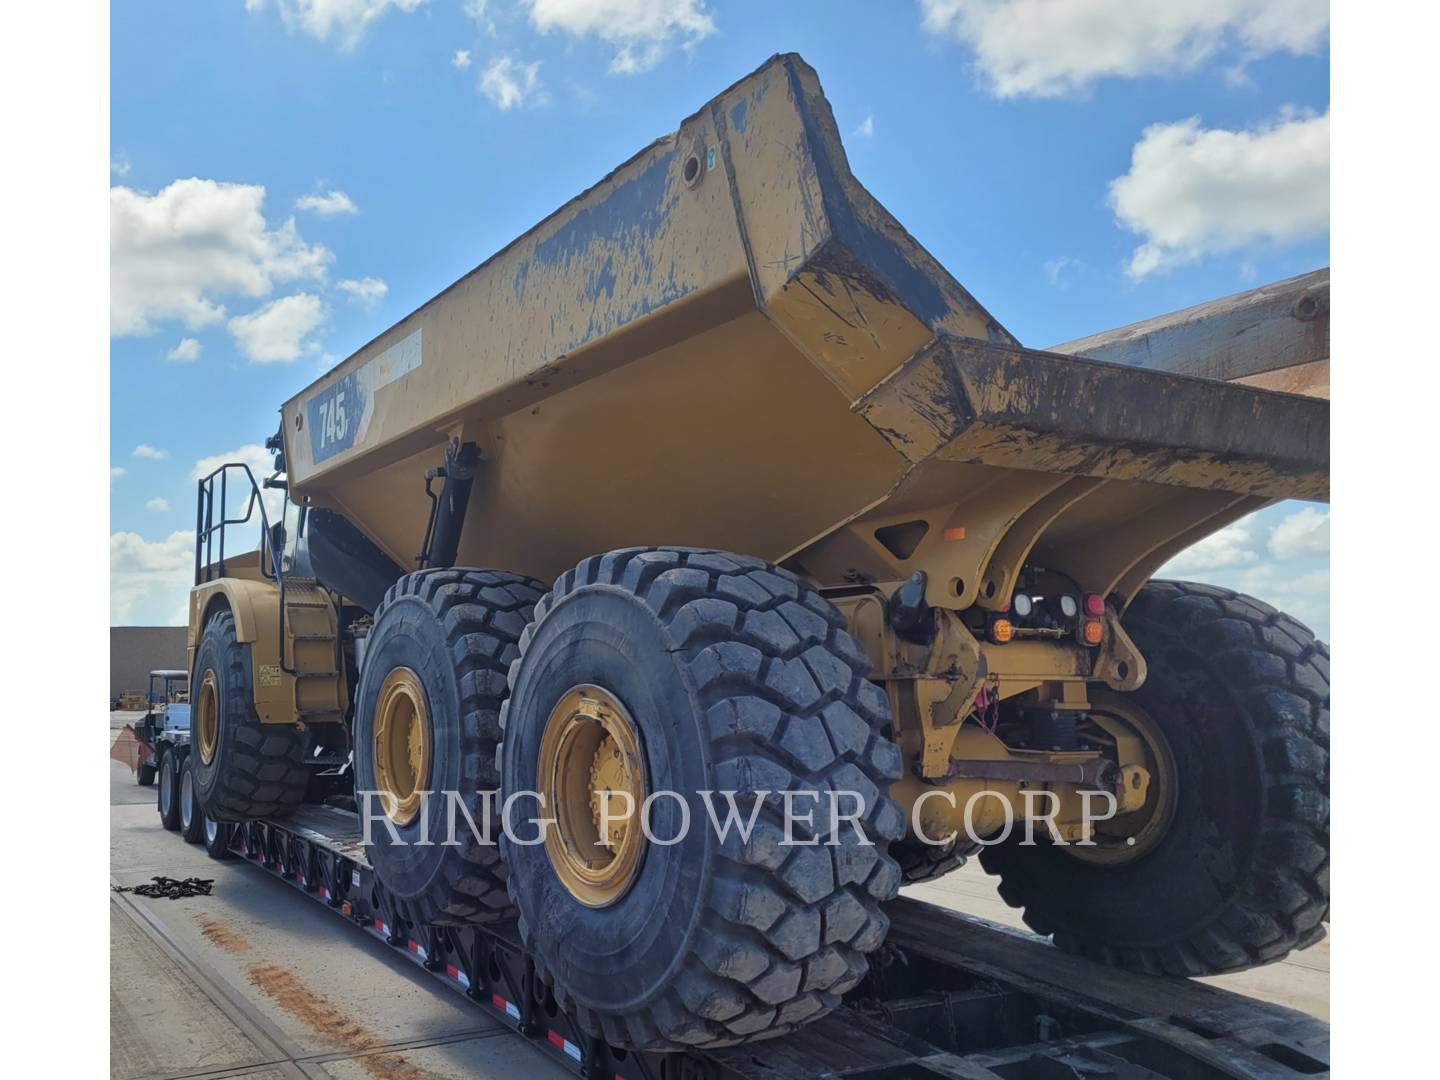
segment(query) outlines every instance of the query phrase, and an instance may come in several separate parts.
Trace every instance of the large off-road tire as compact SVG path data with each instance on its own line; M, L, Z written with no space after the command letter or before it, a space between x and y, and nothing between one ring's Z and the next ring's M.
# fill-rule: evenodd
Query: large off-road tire
M159 767L159 781L157 793L157 807L163 827L169 831L177 831L180 827L179 802L179 764L182 753L174 748L163 751Z
M254 707L250 646L237 641L234 617L230 611L220 611L207 622L197 648L193 674L192 731L195 794L199 802L216 820L234 822L287 814L303 801L309 770L304 761L305 730L288 723L263 724ZM202 738L203 713L213 709L215 723L213 747Z
M968 843L961 843L953 839L946 844L930 845L913 837L907 831L906 835L892 844L890 849L900 868L904 885L919 884L933 881L963 867L978 849Z
M451 924L513 920L498 843L483 843L456 809L454 844L447 844L450 817L445 792L458 792L477 827L483 830L486 811L480 800L487 798L491 822L496 822L493 793L499 786L496 765L500 708L507 692L506 673L545 585L526 576L497 570L452 568L424 570L404 576L387 591L368 638L356 706L355 759L357 803L385 786L377 781L377 708L384 725L391 723L381 704L382 689L403 685L418 700L429 749L422 776L414 777L415 816L389 830L380 818L386 809L378 796L369 796L374 818L368 855L381 881L393 895L412 904L418 919Z
M984 869L1001 877L1000 893L1037 933L1052 934L1057 947L1146 973L1193 976L1230 972L1274 961L1322 939L1329 908L1329 651L1304 625L1261 602L1219 587L1177 582L1151 582L1138 594L1123 622L1148 663L1148 678L1134 694L1116 696L1140 708L1163 733L1174 762L1175 792L1168 826L1139 857L1112 863L1089 862L1055 846L1021 847L1010 841L981 853ZM1153 780L1149 799L1161 797Z
M835 608L796 576L754 558L707 550L636 548L589 558L559 579L522 639L503 716L502 785L507 797L539 789L545 732L575 693L603 692L633 723L645 792L676 791L687 807L689 830L676 797L655 799L650 834L674 844L647 842L622 893L599 906L582 903L543 844L512 842L535 839L522 824L502 841L522 938L534 955L540 977L588 1031L617 1046L661 1050L725 1045L782 1035L830 1011L867 971L866 955L879 947L889 927L879 904L897 894L900 871L886 849L903 830L903 814L885 792L900 773L899 748L882 733L889 720L886 694L866 678L868 662ZM785 845L781 791L859 792L865 843L850 824L832 830L825 796L814 813L815 829L796 826L797 844ZM728 814L724 791L734 791L741 821L748 820L759 792L769 792L747 841L732 827L722 843L710 821ZM803 820L810 800L794 799L794 816ZM535 815L532 803L515 812L517 822Z

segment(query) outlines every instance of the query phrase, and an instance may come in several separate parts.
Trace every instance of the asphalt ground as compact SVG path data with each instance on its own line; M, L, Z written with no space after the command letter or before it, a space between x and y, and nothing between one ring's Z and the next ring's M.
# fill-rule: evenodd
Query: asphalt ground
M111 1076L122 1080L243 1077L253 1080L414 1080L476 1078L543 1080L569 1076L522 1039L355 927L301 896L263 871L236 861L218 862L159 825L154 787L140 788L127 766L111 761L111 883L135 886L155 875L215 878L212 896L170 900L111 894ZM1205 982L1329 1019L1329 939L1278 964ZM1021 927L1018 914L999 899L991 879L973 863L932 884L906 890L921 899L1004 925ZM110 739L137 714L111 712Z

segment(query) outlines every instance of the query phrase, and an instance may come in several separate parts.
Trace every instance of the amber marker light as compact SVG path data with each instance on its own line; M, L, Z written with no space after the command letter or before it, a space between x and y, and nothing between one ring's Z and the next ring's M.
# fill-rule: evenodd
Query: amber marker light
M1014 633L1014 626L1008 618L994 618L989 624L989 637L992 642L998 644L1005 644L1012 640Z
M1082 631L1083 641L1088 645L1094 646L1100 644L1103 639L1103 623L1098 620L1092 619L1085 621Z

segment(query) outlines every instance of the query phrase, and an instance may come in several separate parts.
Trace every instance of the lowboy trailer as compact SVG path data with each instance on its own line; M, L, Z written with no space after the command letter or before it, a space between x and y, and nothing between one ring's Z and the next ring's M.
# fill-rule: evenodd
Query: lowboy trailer
M908 898L898 898L884 906L892 927L884 949L871 960L871 971L836 1011L791 1035L747 1046L666 1055L625 1050L593 1036L549 993L512 926L440 926L423 922L413 905L388 893L366 858L358 815L332 806L307 806L284 820L257 820L231 826L205 819L205 843L214 858L241 858L330 909L527 1039L537 1051L588 1080L927 1080L1163 1080L1272 1080L1329 1074L1329 1026L1309 1015L1201 984L1128 973L1060 952L1036 937Z

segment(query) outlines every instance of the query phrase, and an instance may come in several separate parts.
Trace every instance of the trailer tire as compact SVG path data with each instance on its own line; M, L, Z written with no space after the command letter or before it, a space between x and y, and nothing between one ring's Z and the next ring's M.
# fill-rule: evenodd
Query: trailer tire
M904 829L903 815L886 792L900 773L900 750L884 733L890 714L884 692L867 678L868 661L833 605L791 573L751 557L687 548L636 548L595 556L563 575L538 607L510 672L511 695L502 713L502 789L508 794L540 790L541 759L562 776L547 729L569 730L585 712L585 694L611 699L629 729L645 792L678 794L654 801L649 834L675 843L647 843L616 896L600 906L522 825L502 837L521 937L533 955L539 977L589 1033L620 1047L654 1050L723 1046L782 1035L834 1009L867 972L867 954L879 948L890 926L880 904L897 894L901 874L886 848ZM820 843L784 845L781 791L823 791L819 801L797 800L794 817L813 814ZM858 791L864 840L853 827L832 827L827 797L833 791ZM730 813L723 791L733 791L741 822L765 796L748 840L732 828L721 841L709 822ZM604 768L604 741L594 750L596 768Z
M151 786L155 782L157 771L155 764L148 762L138 764L136 771L136 781L139 786Z
M982 866L1000 877L1000 894L1011 906L1023 908L1025 923L1064 950L1151 975L1197 976L1236 971L1278 960L1323 938L1329 909L1329 649L1298 621L1253 598L1208 585L1156 581L1142 588L1123 621L1148 664L1148 678L1129 695L1162 729L1176 765L1175 804L1168 828L1145 854L1116 865L1095 864L1048 845L1022 848L1009 841L982 851Z
M177 800L179 807L180 830L184 839L190 843L199 843L204 837L203 814L195 795L194 784L194 754L187 751L179 770L179 788Z
M250 645L238 641L233 613L226 610L213 615L204 628L195 656L192 699L192 739L196 741L194 788L199 803L218 820L233 822L288 814L302 802L310 772L304 760L306 735L301 726L285 723L263 724L254 706ZM215 711L215 739L209 762L205 760L202 711L212 707ZM213 703L205 696L213 691Z
M179 751L172 747L163 751L159 768L159 780L157 794L157 808L160 815L162 826L169 831L178 831L180 827L177 762L179 757Z
M202 841L208 855L219 862L232 858L229 843L232 826L226 823L219 822L202 811Z
M546 590L544 584L521 574L486 569L436 568L405 575L386 592L368 639L356 702L355 775L357 804L367 793L385 789L377 777L377 759L385 750L376 744L376 727L382 692L400 672L412 695L422 697L430 750L426 775L415 778L415 816L401 825L377 815L367 851L379 879L391 894L412 906L417 920L446 924L482 923L514 919L498 844L481 844L456 810L454 844L448 844L447 791L463 792L473 821L482 829L485 811L478 792L497 790L496 749L500 735L499 712L507 691L506 674L536 603ZM494 821L492 794L488 811Z

